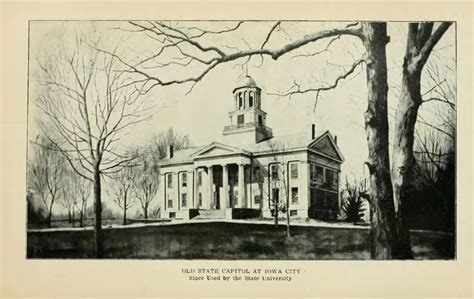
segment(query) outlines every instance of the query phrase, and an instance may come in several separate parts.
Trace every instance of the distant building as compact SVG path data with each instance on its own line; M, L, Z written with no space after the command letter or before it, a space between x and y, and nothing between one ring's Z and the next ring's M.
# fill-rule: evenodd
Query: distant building
M289 199L290 217L333 219L340 211L339 190L339 178L341 166L344 159L337 145L337 139L331 135L329 131L316 131L313 124L308 133L281 136L273 136L272 130L266 126L267 114L261 108L261 90L250 76L246 76L233 91L234 110L229 113L230 125L224 127L223 134L224 143L212 142L204 146L190 147L174 151L170 148L166 159L161 162L159 198L163 217L178 218L192 218L197 215L212 214L225 218L243 218L257 216L272 217L273 203Z

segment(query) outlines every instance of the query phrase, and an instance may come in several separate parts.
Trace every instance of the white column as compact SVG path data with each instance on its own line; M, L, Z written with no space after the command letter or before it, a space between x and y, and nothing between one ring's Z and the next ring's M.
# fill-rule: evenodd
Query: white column
M179 184L178 179L178 173L174 172L173 172L172 176L173 176L172 182L173 192L172 201L173 199L173 209L178 210L179 204L179 199L180 201L178 189Z
M223 164L222 167L223 188L223 197L221 200L221 209L225 209L229 207L230 207L229 191L228 174L228 168L227 164Z
M209 189L209 193L207 205L208 209L213 209L213 194L214 190L213 175L213 171L212 166L209 166L208 169L208 175Z
M245 208L246 204L245 188L244 173L244 164L239 164L238 173L238 206L241 208Z
M200 169L196 168L193 173L194 178L193 189L193 196L194 200L193 204L193 208L198 209L199 207L199 194L198 189L199 191L198 184L198 180L199 170Z

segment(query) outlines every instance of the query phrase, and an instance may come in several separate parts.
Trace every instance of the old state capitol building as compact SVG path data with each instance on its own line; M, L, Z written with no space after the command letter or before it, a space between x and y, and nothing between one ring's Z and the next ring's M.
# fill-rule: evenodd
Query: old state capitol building
M214 218L225 218L272 217L277 204L281 216L285 216L285 210L288 203L290 217L327 219L335 217L340 211L339 188L339 180L341 165L344 159L337 145L337 139L328 131L316 131L314 124L306 133L281 136L273 136L272 130L266 126L267 113L261 107L261 90L250 76L245 76L233 91L234 110L229 113L230 124L223 128L223 143L213 142L203 146L183 148L175 151L170 147L167 158L160 163L160 185L158 199L161 206L161 217L189 219L201 215L208 215Z

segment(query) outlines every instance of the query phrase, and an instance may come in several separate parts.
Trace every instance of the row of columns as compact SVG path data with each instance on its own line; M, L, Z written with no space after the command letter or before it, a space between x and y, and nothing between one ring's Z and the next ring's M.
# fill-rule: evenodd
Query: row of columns
M201 186L199 186L199 168L194 169L194 208L201 208L212 209L214 201L214 191L219 193L218 189L214 190L213 165L209 165L211 166L207 166L208 171L207 174L207 185L206 187L203 181ZM220 198L220 209L231 208L229 179L229 172L227 164L222 164L222 181L223 193L222 191L223 198ZM245 207L246 199L246 191L244 171L245 164L238 164L238 197L237 206L234 202L234 207ZM208 198L201 192L203 201L202 203L202 207L199 206L199 187L203 191L207 188Z
M260 103L259 105L260 100L259 93L256 91L241 91L243 92L239 92L235 93L235 104L236 102L235 108L236 110L243 109L250 107L250 96L252 93L253 99L253 103L252 107L260 107ZM241 96L242 98L242 107L239 107L239 100Z

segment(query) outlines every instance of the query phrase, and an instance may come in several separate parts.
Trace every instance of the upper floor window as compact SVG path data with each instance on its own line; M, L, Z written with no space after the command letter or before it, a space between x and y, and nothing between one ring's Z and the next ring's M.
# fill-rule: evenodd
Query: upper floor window
M244 122L244 115L242 114L240 115L238 115L237 118L237 124L243 124Z
M202 173L200 170L198 173L198 186L202 186Z
M254 166L253 171L253 177L255 182L261 181L260 180L260 168L257 164L257 166Z
M271 164L270 168L271 173L271 177L272 179L277 180L279 176L278 175L278 165L276 164Z
M249 107L253 107L254 103L254 98L253 93L250 93L249 96Z
M181 183L182 187L186 187L187 185L187 173L185 172L181 174L181 181L182 181Z
M263 125L263 119L262 115L258 115L258 123L259 125Z
M172 188L173 180L172 180L173 178L171 173L170 173L168 174L167 175L167 186L168 188Z
M243 100L242 93L239 93L239 97L238 95L239 101L238 107L240 110L243 106Z
M315 166L316 178L315 178L317 182L321 182L321 184L324 180L324 171L323 167L319 166Z
M295 163L291 163L290 166L290 174L292 179L297 179L298 177L298 165L295 161Z

